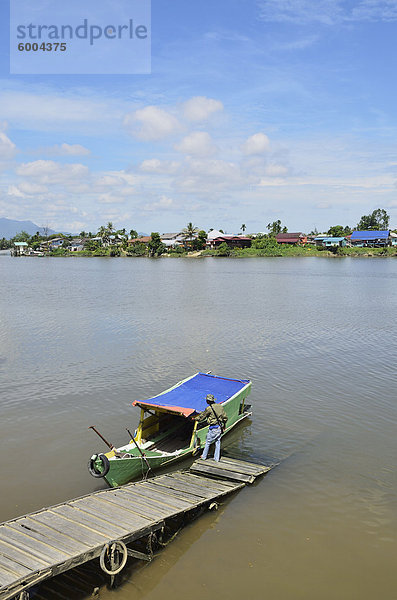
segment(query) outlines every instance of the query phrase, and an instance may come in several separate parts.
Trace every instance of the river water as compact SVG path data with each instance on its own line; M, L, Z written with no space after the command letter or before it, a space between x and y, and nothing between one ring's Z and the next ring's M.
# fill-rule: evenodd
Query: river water
M195 259L15 258L0 255L0 442L1 470L0 522L101 488L102 484L90 476L85 465L92 452L106 449L88 426L95 425L116 445L127 442L125 427L135 428L138 414L130 402L154 395L197 371L252 380L253 421L237 430L227 442L230 451L260 462L281 462L268 475L225 502L216 513L208 513L188 526L151 564L131 569L122 586L115 591L101 589L101 600L201 599L205 597L283 600L394 600L396 596L395 564L397 519L396 438L396 355L397 263L396 259L322 258Z

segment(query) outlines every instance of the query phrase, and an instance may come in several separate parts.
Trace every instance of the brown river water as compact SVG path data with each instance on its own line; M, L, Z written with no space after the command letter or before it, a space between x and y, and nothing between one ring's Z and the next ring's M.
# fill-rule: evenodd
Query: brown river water
M397 259L323 258L196 259L14 258L0 255L0 447L1 467L0 522L99 489L104 485L89 475L86 462L92 453L106 448L87 426L94 425L117 446L129 440L124 427L135 428L139 412L130 405L134 399L149 397L198 371L252 380L253 420L237 429L223 445L249 460L281 463L266 476L224 502L218 511L207 513L186 527L150 564L136 564L125 572L121 586L115 590L101 588L100 600L196 600L203 598L291 600L396 600L396 572L397 488L396 467L397 451L396 420ZM84 597L70 591L70 600Z

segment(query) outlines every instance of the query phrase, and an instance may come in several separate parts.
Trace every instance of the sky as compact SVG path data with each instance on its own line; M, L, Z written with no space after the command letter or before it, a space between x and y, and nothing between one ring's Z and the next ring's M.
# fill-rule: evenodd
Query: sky
M363 215L382 207L391 215L391 227L397 227L397 75L397 0L202 0L198 2L151 0L151 74L61 75L10 75L8 2L2 0L0 26L0 217L34 221L37 225L67 232L94 231L111 220L116 229L168 232L178 231L190 222L201 229L213 228L236 234L245 223L247 232L265 231L268 223L278 219L292 231L325 231L334 224L355 226Z

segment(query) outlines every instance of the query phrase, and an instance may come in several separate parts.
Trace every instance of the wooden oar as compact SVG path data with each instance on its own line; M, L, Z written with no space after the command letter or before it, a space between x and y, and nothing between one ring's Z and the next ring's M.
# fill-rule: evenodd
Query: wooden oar
M115 447L102 436L97 430L94 426L89 426L89 429L92 429L105 443L109 448L111 450L115 449Z

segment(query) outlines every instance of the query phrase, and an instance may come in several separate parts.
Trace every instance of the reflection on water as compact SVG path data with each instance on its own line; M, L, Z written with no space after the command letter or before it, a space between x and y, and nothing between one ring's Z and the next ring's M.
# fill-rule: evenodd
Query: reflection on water
M210 596L291 599L394 599L395 512L396 498L396 354L397 262L392 259L159 259L15 259L0 257L0 335L0 450L2 455L0 521L101 488L102 483L90 477L85 464L93 451L105 449L88 427L94 424L115 445L128 440L124 427L135 428L138 414L130 405L134 399L150 397L198 370L239 378L251 377L254 415L250 425L239 428L227 442L229 450L258 461L282 462L272 473L229 500L217 514L206 515L188 527L152 564L136 568L116 592L101 590L101 598L178 598Z

